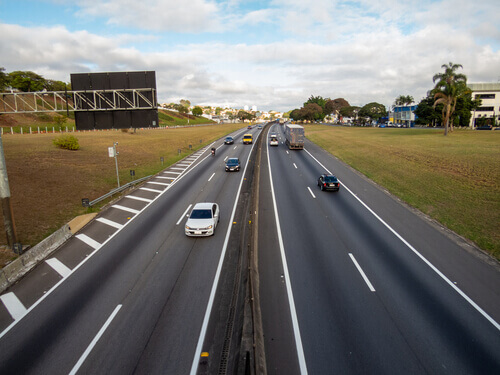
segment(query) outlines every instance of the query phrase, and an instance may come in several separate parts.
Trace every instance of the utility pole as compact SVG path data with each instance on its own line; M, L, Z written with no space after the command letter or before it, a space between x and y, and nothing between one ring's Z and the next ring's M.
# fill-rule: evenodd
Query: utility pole
M8 245L11 249L17 241L17 237L14 222L11 203L10 196L10 191L7 172L1 135L0 136L0 198L2 206L2 210L4 223Z

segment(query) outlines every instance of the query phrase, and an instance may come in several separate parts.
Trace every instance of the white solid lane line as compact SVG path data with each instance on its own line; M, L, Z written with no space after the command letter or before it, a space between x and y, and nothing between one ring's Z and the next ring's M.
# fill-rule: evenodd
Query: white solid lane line
M21 318L26 314L27 310L20 300L17 297L14 293L10 292L0 296L0 298L4 305L14 320L17 320Z
M116 205L112 205L112 207L119 209L123 211L124 211L136 214L140 213L140 211L135 209L130 208L123 206L115 204Z
M205 338L212 309L214 303L215 295L220 277L223 263L227 249L238 201L241 191L250 156L252 153L255 142L252 146L245 165L237 192L227 230L222 250L213 283L203 321L191 368L190 375L196 375L202 350L202 346L205 342Z
M120 229L124 226L123 225L110 220L105 218L100 217L95 220L115 228Z
M312 191L310 187L307 187L309 191L313 198L317 198L316 197Z
M192 205L191 203L186 210L182 215L176 224L177 225L181 224L180 223L184 218L186 216Z
M123 305L118 305L112 313L98 333L77 362L69 374L72 375L76 374L83 363L99 340L113 320Z
M84 234L77 234L75 237L79 239L91 247L95 249L96 249L100 248L101 244Z
M351 259L355 265L361 275L369 288L372 292L375 292L375 290L373 286L360 266L351 252L349 255Z
M159 176L154 177L157 178L164 179L175 180L175 178L171 177Z
M213 178L215 174L215 171L210 177L208 180L209 181L211 181L212 177Z
M67 276L71 273L71 269L70 269L56 258L50 258L45 261L48 265L54 269L57 273L63 277Z
M291 281L288 269L281 229L277 206L272 174L269 149L269 145L267 144L268 165L272 198L273 202L277 232L283 269L290 311L296 346L300 371L301 375L307 375L308 372L302 343L298 319L291 285Z

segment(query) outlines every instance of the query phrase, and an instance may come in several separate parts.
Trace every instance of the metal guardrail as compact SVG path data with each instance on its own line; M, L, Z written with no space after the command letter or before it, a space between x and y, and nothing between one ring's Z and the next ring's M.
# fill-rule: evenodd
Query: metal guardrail
M133 185L148 179L153 176L151 175L132 181L120 187L116 188L112 190L106 194L94 200L87 203L82 200L82 205L85 207L91 207L95 204L112 196L117 193L122 191Z

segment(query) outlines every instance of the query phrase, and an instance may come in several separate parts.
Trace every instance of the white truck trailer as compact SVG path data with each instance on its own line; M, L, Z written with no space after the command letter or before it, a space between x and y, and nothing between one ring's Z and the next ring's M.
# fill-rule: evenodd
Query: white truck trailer
M285 138L287 146L291 149L303 149L304 145L304 138L305 138L303 126L292 124L286 124L284 129L285 133Z

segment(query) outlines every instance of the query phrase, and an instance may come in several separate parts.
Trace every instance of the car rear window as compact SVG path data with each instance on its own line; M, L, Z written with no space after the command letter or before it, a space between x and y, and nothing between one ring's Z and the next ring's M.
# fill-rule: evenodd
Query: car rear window
M330 183L337 182L337 178L334 176L328 176L324 178L325 182Z
M192 211L190 218L197 219L208 219L212 218L212 211L209 209L196 209Z

